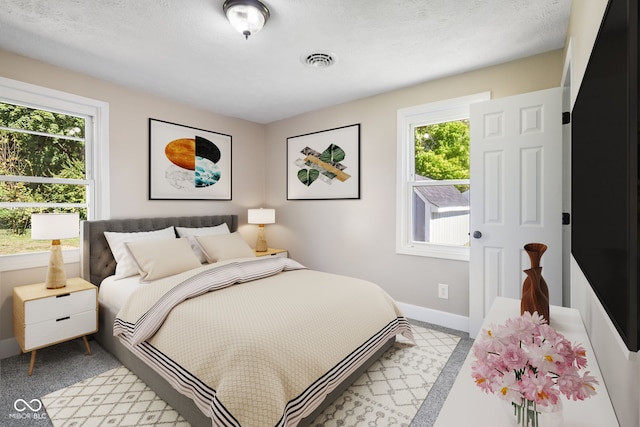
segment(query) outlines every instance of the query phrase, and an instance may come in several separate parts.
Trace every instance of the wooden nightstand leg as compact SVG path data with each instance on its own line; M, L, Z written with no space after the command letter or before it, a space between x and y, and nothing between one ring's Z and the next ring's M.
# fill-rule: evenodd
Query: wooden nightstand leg
M90 355L92 355L91 349L86 336L83 336L82 338L84 342L85 346L87 350L87 354Z
M29 368L28 375L31 376L33 371L36 357L36 350L33 350L31 353L30 364Z

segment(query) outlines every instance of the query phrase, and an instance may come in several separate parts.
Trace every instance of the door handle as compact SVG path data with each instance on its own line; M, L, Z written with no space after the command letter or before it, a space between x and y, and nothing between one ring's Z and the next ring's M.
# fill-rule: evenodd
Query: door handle
M473 238L474 238L478 239L482 237L482 233L481 232L476 230L476 231L473 232Z

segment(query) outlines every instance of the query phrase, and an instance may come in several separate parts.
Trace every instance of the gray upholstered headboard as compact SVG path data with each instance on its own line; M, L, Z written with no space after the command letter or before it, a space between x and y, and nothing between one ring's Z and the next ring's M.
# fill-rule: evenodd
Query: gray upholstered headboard
M88 221L83 221L81 225L81 277L97 286L107 277L115 273L115 260L104 236L104 231L125 232L148 231L163 229L170 226L189 227L208 227L226 223L232 232L237 230L238 215L215 215L213 216L193 216L119 219Z

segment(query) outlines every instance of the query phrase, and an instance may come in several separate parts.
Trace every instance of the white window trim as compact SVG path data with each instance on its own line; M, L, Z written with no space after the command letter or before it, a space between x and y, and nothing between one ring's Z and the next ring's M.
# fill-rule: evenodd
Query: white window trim
M491 92L483 92L475 94L401 109L397 110L397 185L396 192L397 196L396 207L396 253L401 254L469 261L469 247L419 242L413 242L412 237L412 185L416 183L414 175L415 168L414 137L414 128L429 124L466 119L470 118L469 107L472 103L490 100ZM439 184L448 182L443 181Z
M0 101L10 103L44 108L62 113L80 113L93 117L93 130L92 135L86 135L91 138L90 151L87 158L92 160L86 166L92 173L94 179L97 184L90 193L92 207L89 220L110 218L109 185L109 103L6 78L0 76ZM49 252L32 253L0 256L0 272L47 266L49 258ZM65 263L79 263L79 249L63 250Z

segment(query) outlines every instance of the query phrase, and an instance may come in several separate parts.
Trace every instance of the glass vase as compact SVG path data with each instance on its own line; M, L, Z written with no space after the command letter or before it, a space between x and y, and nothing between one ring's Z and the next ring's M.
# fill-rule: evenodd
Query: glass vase
M525 427L560 427L563 423L563 418L562 403L560 399L556 405L544 406L538 406L535 402L522 398L521 403L509 402L510 417L512 421L512 426Z

